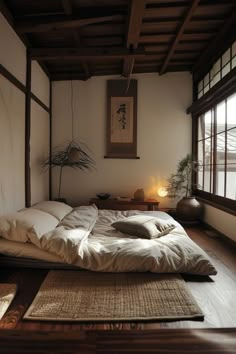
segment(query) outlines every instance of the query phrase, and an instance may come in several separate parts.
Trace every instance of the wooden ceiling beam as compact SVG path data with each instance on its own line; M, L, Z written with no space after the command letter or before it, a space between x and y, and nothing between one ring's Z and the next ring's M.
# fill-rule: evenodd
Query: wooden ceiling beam
M51 80L53 81L57 81L74 80L79 80L86 81L88 79L86 75L84 73L76 72L77 71L67 72L66 71L62 73L53 72L51 75Z
M79 19L66 19L61 21L35 22L30 21L28 22L17 22L15 26L15 30L20 33L29 33L42 32L53 31L63 29L69 29L76 28L93 24L100 23L117 20L122 20L124 16L120 15L110 15L112 16L107 16L95 17Z
M91 76L91 75L88 64L86 62L82 61L82 63L81 63L83 68L84 74L85 72L85 76L88 80Z
M62 48L32 48L30 51L31 58L35 60L67 60L72 59L89 60L93 60L107 58L115 59L134 58L146 55L145 54L145 50L142 48L131 51L126 48L118 48L114 47L109 49L105 48Z
M62 1L62 5L65 13L67 15L72 15L73 10L72 7L71 0L60 0Z
M137 48L140 34L141 30L142 21L144 14L146 0L132 0L130 14L129 18L129 22L127 36L126 46L129 47L132 45L133 49Z
M62 4L65 14L69 16L70 15L72 15L73 11L71 0L62 0ZM78 31L78 29L73 28L72 31L73 36L77 47L80 47L81 45L81 37ZM81 64L86 77L88 78L92 77L91 76L88 65L85 61L82 61Z
M137 49L135 48L137 48L141 31L142 22L146 3L146 0L132 0L129 18L128 30L127 33L126 44L127 48ZM125 77L130 77L132 73L134 65L135 59L133 58L125 58L124 60L122 74Z
M192 16L200 1L201 0L194 0L191 5L175 37L170 47L166 57L164 61L160 70L160 74L163 74L165 71L168 65L180 39L184 31Z

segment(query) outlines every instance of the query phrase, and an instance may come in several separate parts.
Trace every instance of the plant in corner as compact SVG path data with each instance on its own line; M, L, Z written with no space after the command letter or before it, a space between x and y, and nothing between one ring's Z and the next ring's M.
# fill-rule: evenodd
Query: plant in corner
M202 206L192 194L193 185L192 181L193 173L197 167L197 162L193 160L192 155L188 154L178 162L177 166L177 170L175 174L172 174L168 180L167 190L170 198L183 197L178 202L176 208L176 214L178 219L183 222L192 223L196 223L201 216L202 212Z
M69 167L82 170L82 171L94 169L95 161L90 157L89 150L85 144L79 144L73 140L62 150L54 151L42 164L43 171L45 171L49 168L60 167L59 183L58 188L58 196L57 200L64 201L64 198L61 198L61 192L62 172L64 167Z

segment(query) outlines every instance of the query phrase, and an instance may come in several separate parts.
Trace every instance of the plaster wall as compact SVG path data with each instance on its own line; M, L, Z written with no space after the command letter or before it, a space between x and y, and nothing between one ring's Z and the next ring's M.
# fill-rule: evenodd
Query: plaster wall
M137 148L139 159L135 160L129 159L104 159L106 136L107 105L106 98L106 85L108 79L120 79L120 77L95 77L85 81L75 81L53 82L52 111L52 132L53 150L63 146L73 138L85 143L93 152L92 156L96 162L96 170L92 172L84 172L67 168L63 169L62 186L62 195L72 204L76 205L87 201L99 192L107 192L115 196L125 196L132 197L137 188L144 188L146 198L159 198L162 206L171 206L175 202L167 198L160 199L157 195L157 188L165 183L170 174L175 171L177 161L191 151L191 117L186 114L186 109L191 103L192 98L191 77L189 73L172 73L161 76L154 74L133 75L132 79L138 79L138 96L137 119L138 127ZM53 196L57 197L59 169L55 168L53 172Z
M25 151L25 95L1 75L0 76L0 157L1 164L0 173L0 214L16 211L23 208L25 205L25 170L24 172Z
M31 203L32 205L38 202L49 199L49 177L48 172L42 172L42 162L48 157L49 153L49 114L42 108L38 104L31 100L31 152L30 156L31 180Z
M25 103L25 93L0 74L0 160L1 164L0 173L0 214L17 211L25 207ZM31 100L31 139L30 143L31 151L31 190L32 202L49 198L49 191L48 174L42 174L41 164L42 158L49 154L49 114L42 108L35 101ZM24 85L26 84L26 48L4 17L0 13L0 64L17 79ZM49 80L37 62L32 62L32 91L47 107L49 104Z
M32 73L31 90L48 108L49 106L50 88L50 84L49 80L47 76L40 66L37 61L33 60L32 63Z
M224 235L230 238L235 241L236 241L236 218L235 216L225 212L206 204L204 204L204 216L203 220Z
M26 49L24 44L20 41L18 37L14 31L9 25L1 13L0 14L0 63L13 75L22 83L25 84L26 82Z

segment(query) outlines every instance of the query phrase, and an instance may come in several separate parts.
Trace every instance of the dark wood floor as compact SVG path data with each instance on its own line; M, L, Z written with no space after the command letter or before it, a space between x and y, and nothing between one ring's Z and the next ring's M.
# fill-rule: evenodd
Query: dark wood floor
M37 335L46 336L45 341L52 343L60 338L75 340L77 337L77 345L82 338L87 343L88 338L94 344L101 337L100 332L107 337L108 342L113 340L113 350L98 351L98 346L82 348L78 351L62 350L56 352L67 353L93 353L97 352L116 353L135 352L140 353L163 352L152 349L148 350L137 344L140 336L150 342L157 341L161 345L160 341L169 336L168 343L172 342L171 346L166 353L180 353L183 348L184 339L178 349L178 336L188 336L191 350L196 336L203 339L198 341L207 344L206 336L213 336L209 341L214 344L222 338L224 345L213 349L207 345L206 350L211 349L210 353L224 353L223 347L228 350L227 353L236 353L236 307L235 303L236 295L236 246L220 237L199 227L185 228L190 237L210 255L218 271L216 276L209 277L185 276L186 282L205 315L204 321L183 321L139 323L92 323L88 324L30 321L22 320L22 316L32 301L48 271L48 270L4 268L0 270L0 283L18 283L18 292L7 312L0 322L0 342L6 345L3 352L0 345L0 353L16 353L16 347L7 346L14 337L15 344L17 339L22 343L28 336L28 346L33 345L33 338L37 339ZM116 340L121 344L121 336L127 342L116 352ZM130 346L130 341L137 342L134 347ZM55 351L48 351L50 346L43 353L50 353ZM25 347L25 352L30 352L31 349ZM128 330L130 337L125 337ZM202 353L209 353L202 348ZM226 344L228 340L229 348ZM187 349L183 352L188 353ZM42 351L33 351L39 353Z

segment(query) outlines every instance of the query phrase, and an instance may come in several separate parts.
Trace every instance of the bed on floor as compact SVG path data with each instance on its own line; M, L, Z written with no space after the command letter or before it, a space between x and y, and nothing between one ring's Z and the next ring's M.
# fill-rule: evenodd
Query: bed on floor
M0 265L46 268L53 269L83 269L101 272L139 272L176 273L204 275L216 275L216 270L209 257L202 249L191 240L181 225L165 212L158 211L118 210L98 210L97 205L82 206L73 208L63 203L54 201L44 201L33 206L12 214L0 216Z

